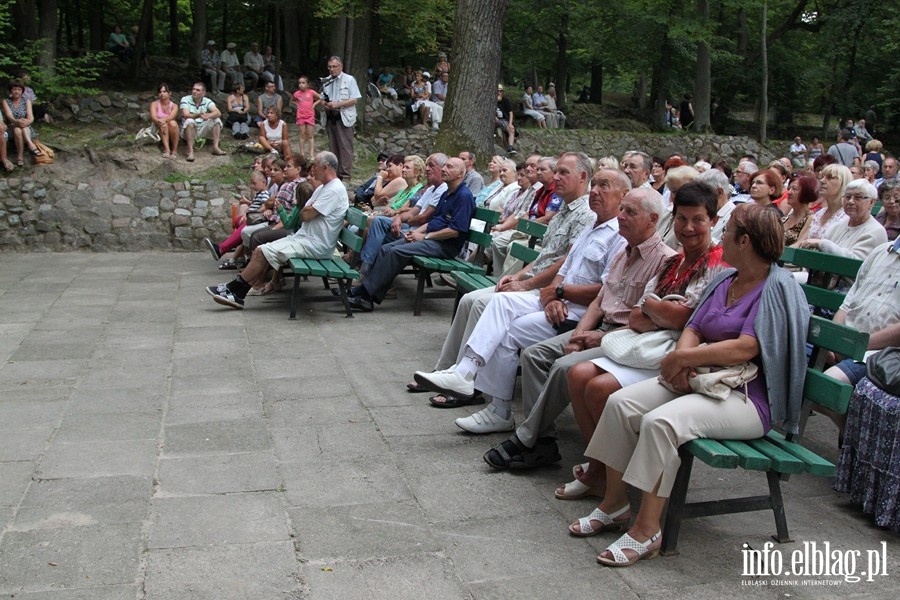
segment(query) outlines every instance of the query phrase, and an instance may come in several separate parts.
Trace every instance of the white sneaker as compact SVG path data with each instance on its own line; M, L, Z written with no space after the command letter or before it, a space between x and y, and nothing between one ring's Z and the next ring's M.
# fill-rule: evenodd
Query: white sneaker
M439 393L448 394L459 397L470 398L474 396L475 389L473 380L467 380L457 374L454 369L446 369L448 370L433 372L425 372L419 371L414 374L415 381L420 385L428 389Z
M496 414L490 406L489 406L467 417L457 418L455 421L456 425L462 429L471 433L479 434L499 432L507 432L515 430L515 424L513 419L503 419Z

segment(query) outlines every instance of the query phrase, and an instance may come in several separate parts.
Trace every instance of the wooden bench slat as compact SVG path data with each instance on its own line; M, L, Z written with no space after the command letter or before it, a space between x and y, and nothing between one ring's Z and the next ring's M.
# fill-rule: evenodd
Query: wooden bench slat
M812 270L828 272L851 278L855 278L862 264L861 260L806 249L787 247L779 260Z
M712 467L721 468L737 468L739 461L739 456L733 452L716 440L702 438L693 440L685 445L687 450L693 455Z
M521 232L527 234L532 237L540 239L545 235L548 225L522 218L517 223L516 229Z
M323 266L319 260L308 260L307 263L310 271L310 275L318 277L327 276L327 270Z
M779 433L771 430L766 437L770 442L788 452L807 464L807 472L813 475L828 477L833 477L835 470L835 465L811 451L796 443L788 441Z
M789 453L780 448L764 438L758 438L753 440L747 440L745 443L769 458L772 462L772 470L782 473L801 473L806 471L806 464Z
M757 451L750 446L743 440L722 440L721 443L730 450L739 456L739 466L745 469L760 471L768 471L771 467L771 460L766 456Z
M843 302L845 294L837 291L817 287L806 284L801 284L801 287L806 297L808 303L814 306L823 308L834 311L838 310Z
M297 258L291 258L288 264L290 265L292 272L296 275L310 275L310 268L305 259Z
M847 410L854 386L836 380L818 371L811 369L807 369L807 374L804 384L803 399L843 415Z
M526 264L528 264L536 260L540 253L539 251L517 242L512 242L509 247L510 254L514 257L517 258Z
M812 316L809 323L807 341L812 344L838 353L842 355L859 361L863 360L868 346L869 336L849 327L818 316Z

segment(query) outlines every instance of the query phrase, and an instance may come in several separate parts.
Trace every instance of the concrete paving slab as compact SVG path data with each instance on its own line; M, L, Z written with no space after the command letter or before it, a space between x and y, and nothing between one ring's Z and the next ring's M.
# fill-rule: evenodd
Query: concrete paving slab
M0 495L0 506L16 506L30 483L35 463L31 461L19 461L15 462L0 462Z
M150 475L135 476L94 477L75 479L35 480L23 498L12 529L20 531L114 523L140 523L146 518L149 505L149 498L153 485Z
M0 432L0 462L17 461L34 461L45 450L54 431L54 424L49 424L38 427L6 429L4 424Z
M145 600L241 600L254 599L289 600L306 597L306 585L291 542L264 543L150 550L146 553L146 577L143 596Z
M4 569L0 570L0 594L16 594L20 592L44 590L50 587L64 587L73 588L122 584L133 584L139 563L141 526L137 524L111 524L100 526L43 529L21 532L12 531L5 534L0 545L0 553L4 558Z
M326 457L309 460L301 457L299 461L280 463L278 468L285 486L285 500L288 506L338 506L352 504L380 503L410 499L411 495L406 483L396 466L392 462L376 457L361 457L348 461L338 458Z
M15 596L18 600L133 600L139 593L139 586L135 584L125 584L123 585L110 585L99 587L89 587L73 589L47 590L20 593Z
M378 503L331 507L299 507L288 510L301 560L320 562L351 560L363 561L390 556L400 556L443 551L443 546L433 535L424 514L419 510L414 501L407 500L394 503Z
M302 459L315 460L325 457L336 459L352 459L365 456L390 456L390 450L381 434L372 422L363 422L311 427L279 427L271 429L271 433L277 458L284 463Z
M160 429L160 414L150 412L140 412L138 413L107 413L102 420L97 419L95 415L87 414L68 415L58 429L54 442L59 443L92 442L136 440L155 440L159 437Z
M199 494L219 494L241 492L273 491L280 487L280 478L276 470L274 457L271 452L250 452L238 454L221 454L160 459L159 464L159 488L156 497Z
M327 398L347 396L357 394L355 390L347 380L335 378L321 378L315 375L310 371L303 370L292 377L285 377L259 381L259 388L266 402L271 403L283 400L292 400L318 398Z
M37 476L43 479L56 479L72 477L97 477L127 475L138 476L152 472L156 459L158 444L156 440L129 440L121 441L55 443L48 449L37 472Z
M151 503L151 531L148 548L169 548L285 541L290 539L279 492L264 492L260 493L242 493L181 497L170 497L154 498Z
M161 382L156 385L99 389L88 388L81 386L72 393L67 412L70 415L86 414L97 415L124 413L132 414L143 413L161 414L165 400L165 383Z
M639 596L619 579L615 571L595 565L586 565L580 568L573 565L566 569L566 573L538 573L512 576L466 583L475 600L508 600L512 598L558 598L565 589L565 595L572 598L612 598L624 600L638 600ZM728 597L727 593L720 598Z
M34 397L40 395L36 389L31 389L28 394L31 399L21 398L0 401L0 427L7 429L40 428L48 426L54 427L58 425L63 414L66 410L68 402L64 400L56 400L42 401ZM40 410L35 410L35 404L40 404Z
M185 393L170 400L165 421L167 425L213 422L218 421L230 421L262 419L264 415L262 403L256 397L256 392L247 397L236 395L193 395Z
M453 562L442 553L383 558L365 561L331 562L312 561L303 565L302 571L309 586L309 599L314 600L336 600L348 598L368 599L385 598L400 600L415 600L428 597L442 600L465 599L472 598L465 586L456 576ZM414 571L418 577L410 576Z
M360 423L371 423L372 419L368 411L361 405L356 397L342 396L322 398L305 397L294 400L267 402L267 416L273 427L300 427L336 425Z
M166 384L170 371L168 367L157 367L145 366L129 369L127 380L123 382L123 373L125 369L121 366L109 366L103 365L89 370L80 378L79 387L86 389L121 389L124 382L128 387L161 386Z
M166 457L203 454L249 452L269 449L271 444L265 423L261 420L234 420L166 426L163 453Z

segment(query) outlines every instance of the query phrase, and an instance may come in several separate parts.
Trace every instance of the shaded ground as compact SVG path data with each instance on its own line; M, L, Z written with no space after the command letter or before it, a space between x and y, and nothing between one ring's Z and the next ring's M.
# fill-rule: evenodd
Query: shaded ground
M679 555L643 562L629 569L602 569L593 559L615 536L572 539L564 529L571 520L589 513L595 501L558 502L551 493L581 458L575 425L569 413L561 419L562 464L529 474L490 471L480 455L504 436L478 437L462 433L451 422L467 409L437 410L403 388L414 370L431 366L443 341L452 307L451 299L429 300L421 317L411 317L413 282L408 276L398 280L398 297L373 313L346 320L339 305L315 280L302 285L305 300L295 321L287 320L287 293L251 299L242 313L217 306L201 289L223 278L206 253L69 254L14 255L0 270L0 597L33 600L382 598L387 599L631 598L670 599L895 597L900 547L897 537L875 527L822 478L795 475L784 487L793 543L779 546L786 558L812 540L841 551L877 549L886 540L889 576L831 587L803 584L835 578L742 578L742 544L761 549L775 529L770 515L756 513L694 520L683 525ZM699 500L766 489L759 475L696 467L690 498ZM835 460L835 430L826 419L811 420L809 446Z

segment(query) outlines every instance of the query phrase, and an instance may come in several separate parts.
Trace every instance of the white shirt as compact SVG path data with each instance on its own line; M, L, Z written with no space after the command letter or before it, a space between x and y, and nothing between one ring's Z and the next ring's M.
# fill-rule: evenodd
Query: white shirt
M329 258L333 253L349 204L348 195L343 183L336 178L328 183L318 187L304 206L313 206L320 215L308 221L304 221L298 231L292 234L292 238L305 240L315 258Z

